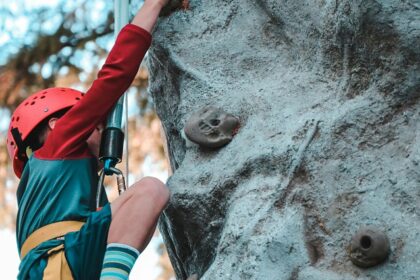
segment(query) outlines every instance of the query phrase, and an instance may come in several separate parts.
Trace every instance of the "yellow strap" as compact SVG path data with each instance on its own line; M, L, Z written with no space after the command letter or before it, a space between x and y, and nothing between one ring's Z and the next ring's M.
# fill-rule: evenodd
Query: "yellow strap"
M64 245L62 244L48 251L48 262L43 274L43 280L58 280L56 279L65 280L73 280L72 274L66 259L64 249Z
M84 222L78 221L62 221L60 222L53 223L40 228L34 232L27 238L22 247L21 252L21 260L25 257L29 251L36 247L43 242L52 239L63 236L70 232L78 231L83 226Z

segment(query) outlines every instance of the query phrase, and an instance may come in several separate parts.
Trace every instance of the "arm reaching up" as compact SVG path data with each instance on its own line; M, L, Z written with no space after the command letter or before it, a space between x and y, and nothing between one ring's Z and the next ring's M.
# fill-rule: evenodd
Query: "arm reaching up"
M136 25L144 29L150 33L151 33L156 22L160 12L163 7L168 4L169 0L146 0L144 4L133 19L132 24Z

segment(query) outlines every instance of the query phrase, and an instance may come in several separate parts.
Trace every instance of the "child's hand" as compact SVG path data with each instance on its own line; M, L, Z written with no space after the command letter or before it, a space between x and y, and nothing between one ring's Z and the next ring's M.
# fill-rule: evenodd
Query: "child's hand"
M144 4L134 18L132 22L132 24L136 25L146 30L151 33L156 22L157 18L163 7L167 5L168 4L170 0L145 0Z
M145 0L145 3L149 2L154 3L162 5L160 6L162 7L166 6L168 4L170 0Z
M176 10L180 9L187 10L189 5L189 1L187 0L168 0L170 1L165 1L167 2L166 6L164 6L160 14L162 16L167 16L169 15Z
M159 0L163 5L163 7L167 5L169 2L169 0Z

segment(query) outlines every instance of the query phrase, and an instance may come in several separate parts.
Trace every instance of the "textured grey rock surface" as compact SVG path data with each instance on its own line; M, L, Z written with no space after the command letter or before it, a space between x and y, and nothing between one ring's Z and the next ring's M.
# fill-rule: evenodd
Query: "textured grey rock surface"
M148 59L151 75L151 91L167 137L170 160L174 173L168 181L172 194L171 200L160 221L160 227L178 278L183 280L196 273L202 279L326 279L418 279L420 272L420 126L420 84L419 80L420 40L420 1L278 0L205 0L190 0L190 10L175 12L161 19L154 33L154 40ZM233 140L223 148L213 151L204 150L186 141L182 134L185 123L194 111L208 105L219 107L240 118L241 128ZM373 226L386 233L392 251L384 264L367 269L358 268L349 260L348 249L352 236L363 226Z

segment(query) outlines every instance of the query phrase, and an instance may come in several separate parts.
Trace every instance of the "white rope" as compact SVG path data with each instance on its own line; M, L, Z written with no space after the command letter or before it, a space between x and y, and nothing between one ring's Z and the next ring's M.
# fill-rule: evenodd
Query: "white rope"
M129 0L114 0L114 34L115 38L116 38L121 29L129 22ZM127 186L129 186L129 153L128 148L129 144L128 139L129 138L128 131L128 98L126 93L124 96L125 118L125 125L124 132L125 136L124 138L125 154L126 158L125 163L126 174L125 175Z
M125 114L125 135L124 139L125 143L125 150L126 159L125 164L126 172L125 176L128 188L130 186L129 181L129 141L128 137L129 135L128 126L129 126L128 119L128 97L126 94L125 99L125 109L126 107Z

